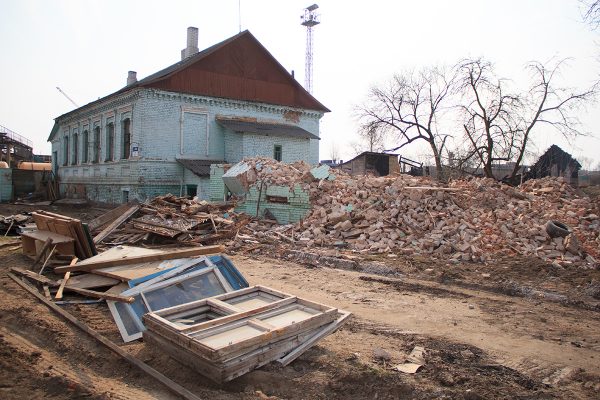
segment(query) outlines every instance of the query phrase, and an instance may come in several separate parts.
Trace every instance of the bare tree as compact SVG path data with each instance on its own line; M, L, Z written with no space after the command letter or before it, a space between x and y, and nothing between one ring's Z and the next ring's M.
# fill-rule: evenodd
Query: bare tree
M527 67L531 75L531 87L527 91L516 94L507 93L506 80L500 79L494 74L493 67L489 62L479 59L463 61L459 66L460 88L468 102L460 106L465 116L464 130L470 149L469 155L477 157L487 176L492 177L492 162L502 160L516 162L509 178L514 179L519 172L531 142L534 129L545 125L557 131L569 140L585 134L575 113L595 97L597 89L596 85L581 91L558 86L556 81L566 60L552 63L548 66L538 62L532 62Z
M329 155L330 159L336 164L339 159L339 153L337 145L335 143L331 143Z
M581 0L581 2L585 8L585 11L583 17L585 22L587 22L594 30L600 28L600 0L593 0L595 1L587 0Z
M514 145L516 152L515 165L511 175L512 179L517 175L531 139L532 131L536 126L545 125L553 128L569 140L586 134L581 129L581 124L575 113L580 110L590 102L594 100L598 89L598 82L583 90L557 86L555 81L559 78L561 68L566 63L564 59L546 66L538 62L531 62L527 67L531 74L533 82L528 92L522 95L522 110L518 127L519 133L516 137Z
M359 131L359 135L361 139L362 143L362 148L365 148L372 152L382 152L385 148L385 142L387 134L387 130L379 128L375 126L363 126Z
M519 111L520 101L517 96L506 93L504 81L496 77L491 62L480 59L464 60L459 64L459 86L463 94L465 102L459 106L465 117L465 122L463 126L469 150L462 158L465 162L474 156L482 168L486 177L493 177L492 164L497 161L509 161L513 155L514 145L518 131L513 115Z
M450 134L441 132L439 121L445 110L445 104L452 92L454 77L442 68L425 68L420 71L395 75L392 80L383 85L372 87L367 100L358 110L362 130L366 132L386 132L400 144L389 151L395 151L409 144L419 140L423 140L429 143L436 165L438 177L442 177L443 173L442 169L441 156Z

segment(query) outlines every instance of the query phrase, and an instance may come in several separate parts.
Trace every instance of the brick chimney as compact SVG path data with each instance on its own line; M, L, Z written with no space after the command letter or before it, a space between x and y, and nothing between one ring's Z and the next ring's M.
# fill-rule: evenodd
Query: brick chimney
M137 75L136 71L128 71L127 82L127 86L131 85L137 82Z
M199 52L198 43L198 28L194 27L187 27L187 47L181 51L181 59L183 60Z

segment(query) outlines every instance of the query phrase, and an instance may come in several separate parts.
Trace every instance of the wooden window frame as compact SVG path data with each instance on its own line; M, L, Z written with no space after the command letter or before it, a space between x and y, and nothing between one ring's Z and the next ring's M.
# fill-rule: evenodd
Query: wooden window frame
M121 293L123 296L140 297L145 307L149 312L157 311L159 310L152 310L147 301L144 294L156 291L180 282L206 274L213 273L223 288L225 293L230 292L234 290L227 280L221 273L216 265L209 260L208 256L191 260L183 265L136 286ZM137 315L130 304L122 303L128 315L134 322L140 331L133 334L129 334L116 307L115 302L107 301L108 306L124 341L129 342L141 338L145 329L140 316ZM208 267L183 274L176 276L182 271L193 267L203 262Z

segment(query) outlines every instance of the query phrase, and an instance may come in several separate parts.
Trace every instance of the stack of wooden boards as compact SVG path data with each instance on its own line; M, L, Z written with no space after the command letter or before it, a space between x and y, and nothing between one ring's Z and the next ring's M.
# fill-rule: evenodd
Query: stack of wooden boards
M229 381L276 359L283 365L288 364L321 339L337 330L349 319L350 313L262 286L254 286L201 300L145 314L143 318L147 330L143 333L144 341L161 349L171 356L218 383Z
M95 246L86 224L82 224L80 220L41 210L31 213L35 223L39 231L27 232L23 233L23 249L26 254L32 256L31 251L32 245L35 253L40 252L39 243L36 246L35 242L43 243L50 238L57 246L58 253L65 255L74 255L81 260L91 257L97 254ZM71 245L69 238L73 240Z

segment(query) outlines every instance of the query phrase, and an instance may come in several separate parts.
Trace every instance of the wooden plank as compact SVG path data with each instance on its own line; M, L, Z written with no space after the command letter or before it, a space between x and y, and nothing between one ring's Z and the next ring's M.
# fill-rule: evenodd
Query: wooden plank
M29 231L21 233L22 238L24 236L30 238L40 241L45 241L50 238L55 244L72 242L74 240L69 236L61 235L50 231L44 230L35 230Z
M67 272L66 272L63 279L55 296L55 299L59 300L62 299L65 286L69 279L71 272L69 271Z
M52 310L107 347L112 351L136 367L166 386L171 391L187 400L201 400L200 398L188 390L174 382L162 374L135 357L124 350L100 334L77 319L72 315L46 299L37 292L34 288L18 279L13 274L8 274L17 284L30 293Z
M95 298L114 301L119 302L132 303L136 300L133 297L123 296L105 292L101 292L78 288L76 287L71 287L70 285L66 285L65 290L71 291L85 296Z
M71 273L69 271L67 272L66 272L57 292L55 298L58 299L62 299L64 289L69 279ZM70 263L70 265L74 265L77 261L78 260L77 258L73 258Z
M314 345L320 340L339 329L343 325L346 323L352 314L349 312L339 310L341 314L339 318L322 328L316 333L305 341L299 346L285 356L276 361L283 366L287 366L307 350Z
M132 207L137 202L130 202L121 205L105 213L89 222L88 223L88 227L91 232L93 232L97 230L103 226L108 224L114 221L118 217L124 213Z
M50 251L43 264L38 274L41 276L47 264L52 257L53 254L56 249L57 246L55 244Z
M98 244L123 223L136 212L138 211L140 205L133 205L125 212L117 218L105 228L97 235L93 239L94 244Z
M65 266L55 268L55 272L60 273L71 271L90 271L102 268L124 265L128 265L146 262L166 260L170 259L185 258L211 254L217 254L224 251L224 246L220 245L216 245L214 246L209 246L166 251L156 254L137 256L115 260L102 261L86 263L84 264L80 263L73 266Z
M101 292L78 288L65 285L64 290L70 291L90 297L95 298L130 303L134 301L134 297L128 297L106 292ZM13 272L49 286L50 287L60 287L60 283L52 280L42 275L39 275L31 271L19 269L19 268L12 267L9 269Z
M143 338L144 342L148 348L159 349L181 363L191 368L206 377L217 383L223 383L219 367L207 362L193 353L190 352L186 349L176 345L157 334L147 330L143 332Z
M76 276L71 276L68 282L71 287L75 287L83 289L89 289L101 287L113 286L121 282L119 279L112 278L94 274L88 274L90 273ZM128 287L126 285L126 290Z

